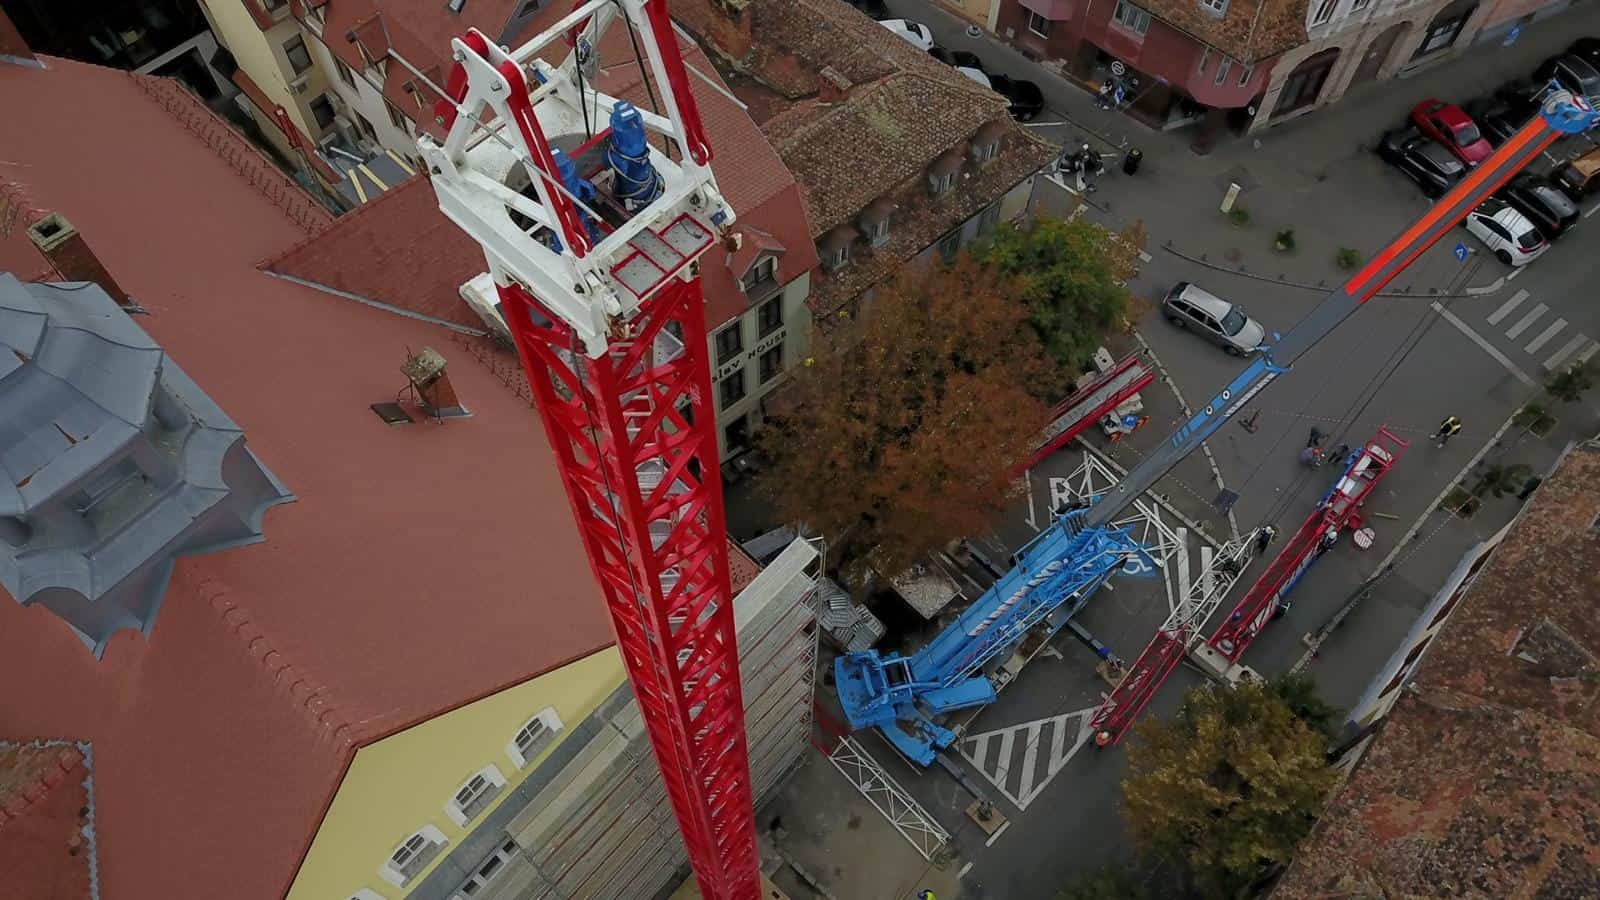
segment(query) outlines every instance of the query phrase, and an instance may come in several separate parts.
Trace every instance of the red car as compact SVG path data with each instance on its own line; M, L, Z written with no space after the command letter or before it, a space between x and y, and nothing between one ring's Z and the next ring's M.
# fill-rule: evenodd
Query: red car
M1426 99L1413 108L1411 116L1413 122L1421 132L1441 144L1469 167L1477 165L1493 153L1493 147L1482 135L1474 122L1460 107L1434 99Z

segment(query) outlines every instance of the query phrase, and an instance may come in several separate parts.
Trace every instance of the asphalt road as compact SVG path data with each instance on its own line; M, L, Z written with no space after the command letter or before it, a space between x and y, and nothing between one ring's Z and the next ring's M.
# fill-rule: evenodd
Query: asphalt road
M1328 445L1360 443L1382 425L1412 443L1403 460L1366 506L1380 543L1369 555L1341 545L1319 562L1295 595L1294 609L1260 636L1244 661L1267 674L1288 670L1305 652L1300 636L1324 622L1393 549L1395 573L1326 645L1310 670L1332 703L1352 704L1460 554L1515 513L1515 500L1493 501L1476 519L1463 521L1432 512L1438 498L1483 450L1492 458L1547 465L1560 442L1502 438L1503 447L1487 446L1509 414L1534 398L1549 371L1600 351L1600 308L1592 299L1600 232L1599 200L1591 199L1578 226L1532 266L1517 272L1478 252L1458 261L1449 237L1416 262L1385 296L1368 304L1261 395L1254 433L1230 423L1209 442L1218 472L1240 498L1233 511L1242 530L1266 521L1292 532L1332 482L1332 470L1307 471L1296 461L1311 426L1332 434ZM1134 144L1146 151L1146 168L1132 180L1113 174L1102 181L1091 215L1112 226L1142 220L1151 256L1132 288L1156 298L1177 280L1191 280L1242 305L1272 331L1286 329L1307 313L1341 274L1329 262L1339 246L1371 253L1429 205L1412 184L1369 153L1371 142L1426 96L1462 101L1524 71L1579 33L1600 33L1600 11L1583 8L1526 29L1517 48L1485 48L1408 80L1387 82L1264 136L1259 147L1244 139L1224 143L1207 159L1191 155L1184 134L1163 135L1093 107L1090 98L989 39L968 37L962 23L929 2L888 0L893 12L929 24L941 45L976 51L997 72L1038 80L1051 107L1037 133L1063 143L1088 139L1107 152ZM1094 657L1071 637L1059 637L1056 656L1039 660L980 718L964 764L993 787L1014 825L989 845L962 846L965 897L1049 897L1068 877L1128 852L1116 807L1125 754L1080 748L1050 773L1051 759L1066 753L1079 713L1094 705L1105 686L1092 671ZM1154 310L1139 325L1181 395L1194 400L1223 385L1242 363L1164 322ZM1081 617L1117 654L1132 659L1158 615L1145 594L1130 605L1100 599ZM1157 489L1219 539L1227 536L1227 523L1208 503L1215 491L1209 464L1193 457ZM1077 465L1075 450L1047 461L1031 476L1031 505L1020 503L1001 533L1013 545L1033 533L1052 478ZM1145 430L1111 449L1128 466L1183 417L1175 394L1159 383L1147 391L1153 419ZM1249 229L1230 229L1214 208L1229 181L1241 182L1255 221ZM1562 435L1594 432L1600 411L1592 400L1559 410ZM1181 668L1145 714L1165 715L1201 676ZM1426 438L1441 417L1454 414L1467 422L1463 434L1441 450ZM907 788L937 804L940 774L905 773ZM1294 227L1301 247L1287 257L1269 250L1271 234ZM1549 164L1588 148L1587 138L1563 140ZM1415 523L1418 537L1402 548L1399 537ZM998 773L1001 757L1026 775ZM1480 249L1463 229L1458 242Z

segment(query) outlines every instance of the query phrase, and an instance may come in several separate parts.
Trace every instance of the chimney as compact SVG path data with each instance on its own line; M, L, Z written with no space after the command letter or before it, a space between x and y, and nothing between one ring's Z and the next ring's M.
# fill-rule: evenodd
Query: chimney
M461 405L446 371L446 359L433 347L424 347L421 351L409 357L401 367L401 372L407 377L420 405L430 415L438 419L470 416L470 411Z
M36 67L41 65L28 44L3 9L0 7L0 61Z
M751 0L703 0L710 8L705 24L707 33L699 36L715 50L731 60L743 60L750 52L753 45Z
M832 103L840 102L846 98L851 87L851 83L848 77L831 66L823 66L819 72L819 97L823 102Z
M27 228L29 238L62 278L69 281L87 281L97 283L122 308L132 308L137 306L105 268L77 230L60 213L50 213Z

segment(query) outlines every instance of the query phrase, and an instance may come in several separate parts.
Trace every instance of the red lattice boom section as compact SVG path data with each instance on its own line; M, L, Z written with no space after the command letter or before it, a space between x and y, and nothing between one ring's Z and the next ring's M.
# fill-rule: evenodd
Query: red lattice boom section
M500 288L500 296L591 562L614 625L618 642L695 874L705 900L754 900L760 893L750 781L729 574L701 290L698 279L669 281L630 321L618 324L604 356L588 359L570 330L544 312L521 285Z

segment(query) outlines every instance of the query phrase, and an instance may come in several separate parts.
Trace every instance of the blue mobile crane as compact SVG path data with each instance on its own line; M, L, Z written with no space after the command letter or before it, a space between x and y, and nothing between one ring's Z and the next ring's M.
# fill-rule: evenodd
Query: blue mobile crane
M1137 498L1376 293L1478 205L1561 136L1590 130L1599 118L1587 102L1551 84L1540 113L1341 286L1334 289L1293 329L1279 336L1165 442L1090 506L1061 515L1017 553L1016 564L939 635L910 657L866 651L846 653L835 660L836 685L845 714L855 729L876 728L904 756L926 766L956 739L955 733L934 721L942 714L992 703L996 693L985 667L1047 617L1057 627L1086 603L1091 594L1120 570L1149 572L1154 569L1144 548L1113 520Z

